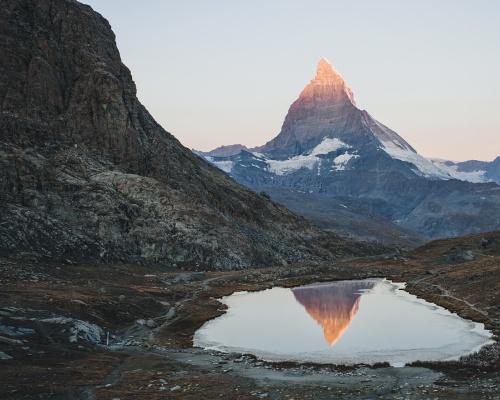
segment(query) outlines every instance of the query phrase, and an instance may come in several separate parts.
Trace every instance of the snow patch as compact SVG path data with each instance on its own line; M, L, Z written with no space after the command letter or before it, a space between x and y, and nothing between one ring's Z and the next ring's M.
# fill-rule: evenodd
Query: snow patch
M317 176L320 176L321 174L321 159L317 165Z
M253 152L250 154L252 154L257 158L258 158L262 160L266 160L266 156L264 154L257 152Z
M302 168L307 168L312 170L319 161L318 157L311 155L305 156L297 156L287 160L267 160L269 166L269 170L277 175L286 175L290 173L294 172Z
M441 179L448 179L452 178L446 171L433 164L428 160L419 154L406 142L398 134L376 120L367 113L365 113L365 124L377 138L381 144L380 148L393 158L396 159L413 164L416 168L415 172L420 175L428 178Z
M434 165L439 168L447 172L451 177L459 180L468 181L474 183L482 183L490 181L484 176L486 171L481 170L469 172L458 171L458 165L454 164L450 166L450 162L446 160L433 158L427 159Z
M206 159L206 160L218 168L227 173L230 173L232 169L233 165L233 162L231 161L214 161L214 158L209 156L208 156L204 158Z
M79 320L75 320L71 318L65 317L54 317L50 318L46 318L39 321L46 323L60 324L64 325L71 324L69 328L69 343L75 343L80 339L88 341L95 343L100 343L103 336L104 338L104 332L99 326L85 321Z
M307 168L311 170L320 163L321 159L322 158L316 157L320 155L325 155L331 152L344 148L349 148L350 146L336 138L324 138L323 141L314 148L307 154L293 157L287 160L266 160L269 165L269 170L277 175L286 175L302 168Z
M364 111L364 121L366 125L377 138L385 147L404 150L408 150L416 153L409 144L404 141L398 134L376 120L368 113Z
M415 172L420 175L428 178L441 179L448 179L452 178L448 172L436 166L418 153L396 133L377 121L368 114L366 115L365 122L370 129L379 140L381 144L381 149L383 150L393 158L396 159L413 164L416 168Z
M360 156L358 155L347 153L343 153L345 154L340 155L334 159L335 166L334 166L333 170L345 170L345 168L347 164L352 158L356 158Z
M325 155L331 152L338 150L342 148L349 148L350 146L340 140L336 138L324 138L322 142L315 147L310 153L310 155Z
M94 324L84 321L79 320L75 320L72 325L70 329L70 334L69 341L72 343L76 342L80 339L88 341L94 343L101 343L101 338L105 335L103 330L98 326Z
M448 172L435 165L427 159L415 152L404 147L402 147L391 140L392 141L381 141L383 147L382 148L385 152L395 159L411 163L417 168L416 172L425 177L441 179L451 179L452 177Z
M251 166L267 170L277 175L281 176L289 174L301 169L306 168L312 171L315 167L319 176L321 173L321 156L334 152L340 149L348 149L352 147L337 138L325 138L308 153L290 158L286 160L277 160L269 159L263 154L259 152L251 152L256 160L267 163L267 168L251 162ZM336 157L334 161L334 168L331 170L343 170L350 159L360 156L352 154L346 153ZM209 155L204 158L212 164L227 173L231 173L234 163L233 161L218 161Z

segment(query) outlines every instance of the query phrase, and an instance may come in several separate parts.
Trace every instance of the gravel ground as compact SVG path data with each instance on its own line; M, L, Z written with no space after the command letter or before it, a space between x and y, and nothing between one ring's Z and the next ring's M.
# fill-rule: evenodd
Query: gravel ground
M171 398L194 399L218 398L251 399L353 398L376 399L500 399L499 343L460 362L425 364L396 368L386 365L341 367L343 366L263 362L250 355L211 352L191 347L192 334L206 321L223 313L225 308L215 299L238 290L257 290L278 285L287 287L318 281L380 277L409 282L408 287L413 293L444 305L461 314L486 323L489 328L498 334L498 318L494 292L497 286L474 279L465 279L462 275L472 276L497 274L499 267L485 263L471 274L471 265L430 267L424 262L410 258L394 260L360 259L325 265L290 265L265 269L228 272L157 270L131 265L88 266L78 265L54 265L14 260L2 260L0 266L0 396L6 399L40 398L115 399ZM478 281L482 288L478 296Z

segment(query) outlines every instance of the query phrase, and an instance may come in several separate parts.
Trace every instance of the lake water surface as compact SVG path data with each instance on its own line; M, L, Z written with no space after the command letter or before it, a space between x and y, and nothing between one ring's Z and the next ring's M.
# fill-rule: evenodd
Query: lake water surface
M370 279L355 281L341 281L308 285L291 289L275 288L258 292L237 292L220 300L228 306L227 313L207 323L194 334L194 346L223 351L251 353L265 360L280 361L295 361L342 364L388 362L396 366L418 360L427 361L450 360L477 350L491 341L492 334L481 324L465 320L440 307L417 298L403 290L404 284L381 279Z

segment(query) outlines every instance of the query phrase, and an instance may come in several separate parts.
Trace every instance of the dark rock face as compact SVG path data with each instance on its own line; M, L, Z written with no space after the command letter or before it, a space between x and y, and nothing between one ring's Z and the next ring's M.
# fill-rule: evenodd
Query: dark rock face
M291 105L279 134L259 149L264 153L277 158L284 156L288 157L302 154L310 150L319 144L326 138L333 138L338 139L349 146L364 152L376 149L381 144L381 140L388 141L394 141L401 146L414 151L401 137L376 121L365 111L358 109L355 104L353 93L342 77L326 59L322 59L318 65L315 78L303 90L296 101Z
M225 174L193 154L159 126L136 98L136 89L129 70L122 64L109 23L89 7L72 0L4 0L0 9L0 201L0 253L70 261L89 260L99 261L118 260L171 265L175 263L199 264L225 269L274 264L282 262L332 258L348 253L348 245L316 228L279 205L235 183Z
M497 157L496 159L489 163L488 162L485 169L486 171L485 176L489 179L499 184L500 184L500 157Z

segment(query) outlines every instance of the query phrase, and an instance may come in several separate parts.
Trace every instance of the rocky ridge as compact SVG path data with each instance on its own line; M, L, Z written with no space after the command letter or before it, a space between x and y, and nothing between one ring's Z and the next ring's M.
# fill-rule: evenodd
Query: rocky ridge
M72 0L6 0L0 10L0 200L0 251L2 255L68 262L98 262L118 260L142 263L225 269L267 265L313 259L329 259L353 253L346 243L318 229L278 204L235 183L226 175L186 149L169 133L159 126L136 97L136 88L130 72L122 62L109 23L89 7Z
M222 157L231 156L239 153L243 150L244 151L251 151L246 146L239 144L233 144L235 145L221 146L208 152L198 151L194 149L192 151L201 156L213 156Z

